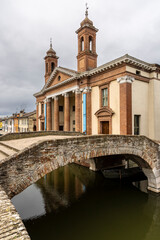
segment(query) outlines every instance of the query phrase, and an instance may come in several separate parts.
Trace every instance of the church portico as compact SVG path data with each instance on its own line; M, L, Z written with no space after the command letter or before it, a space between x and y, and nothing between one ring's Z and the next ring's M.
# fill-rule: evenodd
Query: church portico
M77 109L75 106L76 104L77 96L81 96L81 92L78 90L74 91L74 87L72 92L70 89L66 90L65 93L61 93L60 95L47 96L45 100L38 104L37 105L41 104L40 105L40 109L44 108L44 113L42 114L39 110L38 114L40 114L38 118L41 123L40 124L40 130L47 130L47 131L51 130L58 131L75 131L76 127L75 115L77 117L77 121L79 125L79 129L80 127L80 109L77 105ZM44 124L44 129L42 127L42 121ZM79 98L78 103L80 100L80 98L78 97Z

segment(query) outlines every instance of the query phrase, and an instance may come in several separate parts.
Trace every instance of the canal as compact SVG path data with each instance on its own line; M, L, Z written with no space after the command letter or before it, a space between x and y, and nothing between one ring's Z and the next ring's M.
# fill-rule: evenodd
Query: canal
M143 180L138 182L133 182L125 180L108 180L99 172L95 173L81 166L72 164L58 169L48 174L44 177L18 195L12 198L12 202L15 206L21 217L32 240L49 240L53 239L58 240L141 240L160 240L160 198L154 195L146 193L147 180Z

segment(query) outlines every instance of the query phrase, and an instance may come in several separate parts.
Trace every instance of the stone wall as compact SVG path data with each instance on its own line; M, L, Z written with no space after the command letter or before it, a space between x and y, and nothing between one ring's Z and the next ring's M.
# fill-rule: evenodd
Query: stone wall
M82 133L76 132L59 131L39 131L35 132L25 132L13 133L9 133L2 136L0 136L0 141L12 140L17 139L27 138L43 136L51 135L66 136L76 136L83 135Z
M0 166L0 183L10 198L22 191L27 187L42 177L49 172L67 164L73 162L87 167L91 167L91 161L93 164L93 159L98 157L110 155L127 154L137 156L137 160L142 169L150 169L155 171L159 171L160 167L160 157L159 146L156 142L152 141L145 137L141 136L100 135L95 136L89 136L75 137L68 139L62 139L46 141L41 142L33 145L18 153L11 157L4 160ZM158 182L157 188L160 187Z
M15 208L4 191L3 191L0 186L0 239L3 240L11 240L15 239L24 240L30 240L30 238L20 217Z

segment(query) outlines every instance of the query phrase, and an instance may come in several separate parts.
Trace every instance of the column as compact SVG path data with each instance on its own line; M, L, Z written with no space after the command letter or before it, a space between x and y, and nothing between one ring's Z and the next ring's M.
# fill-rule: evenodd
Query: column
M124 76L117 79L117 80L120 84L120 134L123 135L132 135L132 83L134 80L134 78L130 76Z
M87 104L87 110L86 108L87 111L86 112L87 116L86 114L87 120L86 118L87 122L87 135L91 135L92 131L91 133L92 126L92 122L91 109L91 90L92 89L88 88L86 96Z
M38 120L39 114L39 103L37 101L36 106L36 131L39 131L39 120L38 122L39 118ZM16 130L16 132L17 132L17 131Z
M44 103L44 110L45 124L45 129L44 129L46 132L47 128L47 113L46 100Z
M67 92L64 96L64 131L70 131L70 108L69 99L69 95Z
M87 135L91 135L92 129L91 130L92 122L91 124L92 119L91 112L91 89L90 87L86 87L83 92L83 132L86 132Z
M51 130L52 128L52 124L51 111L51 99L47 99L47 131Z
M58 97L55 97L54 100L54 131L59 131L59 106Z
M81 92L78 90L76 90L75 93L75 130L76 132L80 132L80 96Z
M83 93L83 121L82 132L85 133L86 133L87 127L86 128L87 123L86 116L86 93Z

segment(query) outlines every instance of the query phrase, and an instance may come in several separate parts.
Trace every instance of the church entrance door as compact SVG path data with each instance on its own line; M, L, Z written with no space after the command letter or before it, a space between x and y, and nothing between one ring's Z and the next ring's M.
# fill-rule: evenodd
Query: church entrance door
M102 121L102 134L109 134L109 121Z

